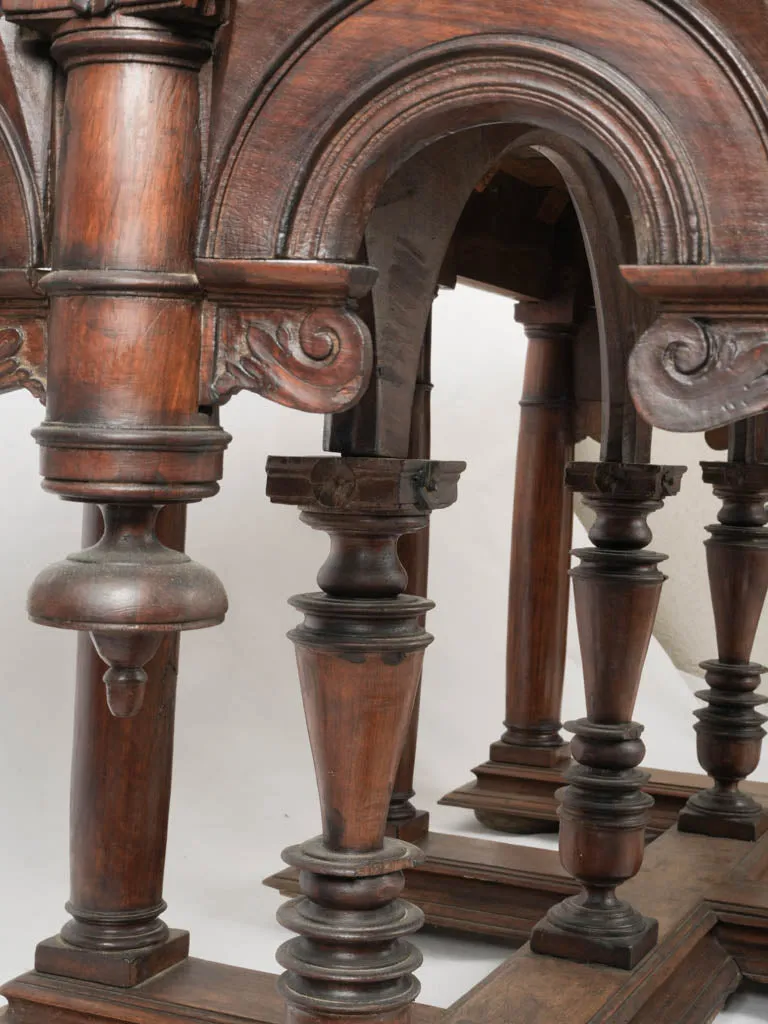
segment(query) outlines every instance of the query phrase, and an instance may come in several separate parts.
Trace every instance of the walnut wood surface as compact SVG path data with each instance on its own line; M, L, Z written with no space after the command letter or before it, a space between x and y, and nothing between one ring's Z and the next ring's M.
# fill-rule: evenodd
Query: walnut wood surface
M299 937L280 949L288 1007L269 989L267 1012L295 1024L410 1020L417 955L400 939L419 924L419 913L396 900L412 850L382 842L386 816L418 682L426 601L405 594L396 538L454 500L460 465L407 457L422 339L436 285L465 274L541 307L572 287L565 268L591 278L574 336L574 431L600 437L606 487L596 487L600 523L576 584L589 702L588 720L577 724L561 835L564 861L587 888L601 927L580 928L573 901L547 917L571 936L551 938L550 951L594 960L595 942L626 974L520 953L444 1019L457 1021L708 1020L742 973L765 979L764 874L756 862L732 878L734 841L667 832L621 895L660 925L660 945L638 964L651 928L624 959L611 921L611 887L637 872L643 851L639 732L630 715L660 581L641 521L661 495L619 490L649 463L649 424L700 431L760 414L768 398L768 65L762 4L664 0L583 0L577 5L529 0L369 0L224 5L218 0L0 0L6 18L0 43L0 393L23 386L47 403L37 434L46 490L104 508L104 538L40 573L30 592L29 612L36 621L89 633L106 669L108 710L136 726L107 723L79 693L76 767L74 923L39 948L47 969L135 987L124 991L70 979L27 981L8 1015L45 1024L60 1019L160 1020L176 998L175 1018L249 1019L243 1003L201 990L272 986L259 976L172 964L187 940L158 924L171 733L161 720L153 656L172 649L167 634L221 622L227 599L216 575L160 542L155 526L158 509L215 495L229 438L218 425L218 406L242 390L303 411L332 415L325 442L343 458L270 461L270 494L332 534L332 554L318 577L323 594L297 598L306 620L294 632L323 809L324 838L291 851L306 898L280 912ZM703 728L706 765L720 785L747 775L758 747L754 707L734 740ZM715 533L710 555L722 661L749 658L723 639L728 579L762 577L754 549L724 558ZM723 722L726 692L744 709L754 689L741 664L738 686L711 678L710 711ZM492 899L491 880L476 876L456 901L463 922ZM150 829L114 780L143 779ZM523 727L556 704L557 682L531 699ZM551 520L561 562L564 517L552 474ZM105 778L87 780L96 754L116 757ZM100 828L123 854L101 861ZM105 951L128 937L146 956ZM186 1006L173 978L210 1008ZM533 884L526 914L550 898ZM443 871L458 871L462 856L444 853ZM97 806L102 786L115 798L107 811ZM472 337L462 358L485 358ZM533 779L545 803L551 775ZM149 984L159 997L141 1007Z

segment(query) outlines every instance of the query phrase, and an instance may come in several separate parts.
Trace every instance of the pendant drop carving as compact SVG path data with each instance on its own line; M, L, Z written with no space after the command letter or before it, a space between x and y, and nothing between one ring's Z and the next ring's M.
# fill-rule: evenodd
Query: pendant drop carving
M147 678L145 667L157 651L164 636L169 632L206 627L223 621L227 608L226 594L216 575L181 552L163 546L154 531L161 505L106 504L101 506L105 530L99 542L42 571L29 591L28 612L33 621L50 626L88 631L100 657L109 666L104 676L110 712L117 717L134 717L142 708Z

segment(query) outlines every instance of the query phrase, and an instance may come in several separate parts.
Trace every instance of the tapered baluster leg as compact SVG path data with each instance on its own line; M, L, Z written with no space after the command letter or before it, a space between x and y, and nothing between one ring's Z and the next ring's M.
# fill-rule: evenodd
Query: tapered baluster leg
M680 831L754 841L768 829L768 816L761 804L739 789L739 784L755 770L760 759L765 717L756 710L766 700L755 692L767 667L749 661L768 587L768 516L765 505L768 500L768 464L730 463L702 463L704 479L723 502L718 524L707 528L711 536L706 542L708 571L717 633L718 659L704 662L708 687L696 695L708 705L695 713L699 763L714 781L714 787L693 795L679 816Z
M36 968L41 972L126 987L138 984L184 958L188 953L189 933L171 930L158 918L165 908L162 893L171 784L175 700L179 634L169 634L147 668L148 678L143 712L135 718L114 718L104 699L104 665L86 634L79 636L71 799L71 896L67 908L72 916L58 937L42 942L36 950ZM158 520L158 537L168 546L183 551L186 515L184 505L166 508ZM85 508L83 546L94 544L102 533L102 518L96 505Z
M323 826L322 836L284 852L285 861L299 868L302 897L283 906L278 919L299 936L281 947L277 958L286 971L281 980L289 1024L331 1024L351 1018L358 1024L407 1024L419 987L413 975L422 957L404 938L421 927L422 912L397 899L404 885L403 870L418 860L418 850L399 839L384 839L387 813L420 678L424 650L431 639L420 623L431 604L424 598L403 594L407 579L397 556L398 537L425 528L430 510L452 503L463 464L368 458L272 459L268 462L268 491L273 501L302 506L302 520L331 536L331 554L317 577L323 593L300 595L291 602L306 618L290 635L295 643L305 711L318 780Z
M420 680L404 749L396 775L387 821L387 835L418 844L425 838L429 830L429 812L416 808L411 801L415 795L414 776L419 726L421 684ZM415 459L428 459L431 451L431 322L427 328L422 346L421 363L414 396L408 457ZM429 525L423 529L403 536L398 543L398 555L408 577L406 593L422 597L427 597L429 561Z
M532 933L531 946L536 952L631 969L655 946L658 930L657 922L647 918L615 895L616 887L636 874L642 866L646 820L653 799L640 791L648 775L637 768L643 759L642 726L632 721L640 677L650 639L664 577L657 567L665 556L645 550L651 539L646 517L661 506L664 497L678 492L682 468L603 463L571 465L566 476L569 486L584 494L586 502L598 515L589 535L594 547L574 552L582 563L572 572L587 702L587 718L566 725L575 735L571 748L576 763L567 773L568 786L560 792L560 855L564 867L584 885L581 893L554 907Z

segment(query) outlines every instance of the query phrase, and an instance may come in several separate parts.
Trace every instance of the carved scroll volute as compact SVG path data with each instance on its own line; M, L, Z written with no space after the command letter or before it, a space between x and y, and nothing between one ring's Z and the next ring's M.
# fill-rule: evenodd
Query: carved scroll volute
M690 432L707 430L755 415L768 407L768 266L624 267L624 276L637 291L660 302L660 315L637 343L629 361L629 386L639 412L651 425L671 431Z
M0 316L0 394L25 388L44 404L46 391L46 323L43 312L3 310Z
M354 311L353 301L369 292L377 274L371 267L306 261L270 260L200 260L197 264L198 276L208 298L209 327L203 359L201 401L205 405L219 403L238 391L247 389L281 405L313 413L337 413L354 404L367 387L372 365L372 343L367 326Z

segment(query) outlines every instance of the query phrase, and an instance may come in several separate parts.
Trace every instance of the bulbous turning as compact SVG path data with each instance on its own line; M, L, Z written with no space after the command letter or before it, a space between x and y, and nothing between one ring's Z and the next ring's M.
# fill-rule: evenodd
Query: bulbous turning
M88 631L100 656L110 667L105 676L110 710L118 717L130 717L140 711L146 680L144 666L157 651L166 632L204 628L222 622L227 610L227 595L216 575L184 554L164 546L155 535L155 524L161 505L102 505L105 529L98 543L43 570L34 581L28 594L28 614L33 621L50 626Z

